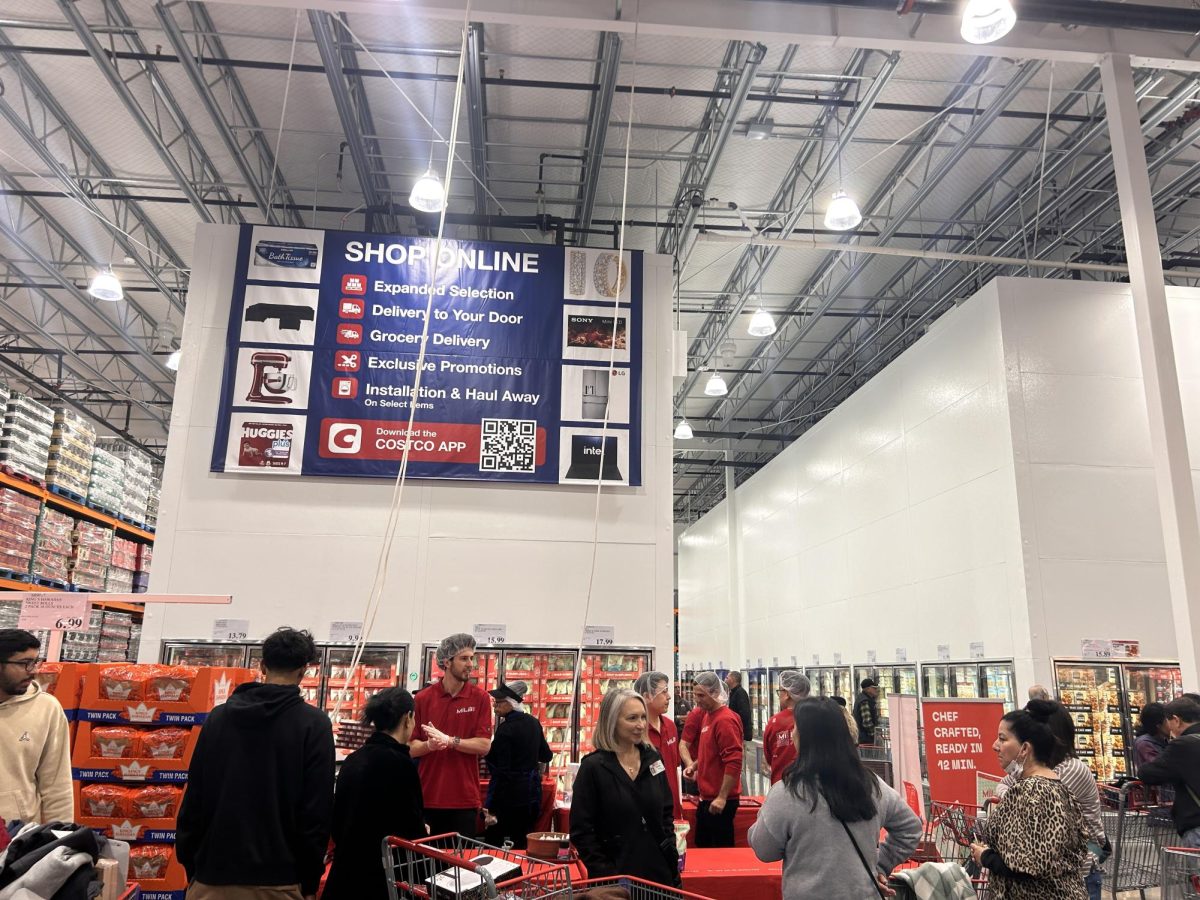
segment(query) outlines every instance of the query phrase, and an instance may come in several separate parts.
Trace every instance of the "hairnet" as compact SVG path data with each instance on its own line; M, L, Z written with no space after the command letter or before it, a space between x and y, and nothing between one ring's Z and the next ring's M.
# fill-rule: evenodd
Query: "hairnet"
M457 633L444 638L439 645L436 652L436 658L439 666L445 668L446 664L464 649L472 649L476 648L476 642L472 635L464 633Z
M779 677L779 688L785 691L794 699L798 700L808 697L811 691L811 683L805 675L795 670L784 670Z
M634 691L646 697L653 696L660 688L664 684L669 682L669 676L664 673L656 671L653 671L642 674L637 680L634 686Z
M714 671L703 671L695 675L693 679L694 684L702 686L710 693L717 697L721 703L728 703L728 695L726 686L719 676Z

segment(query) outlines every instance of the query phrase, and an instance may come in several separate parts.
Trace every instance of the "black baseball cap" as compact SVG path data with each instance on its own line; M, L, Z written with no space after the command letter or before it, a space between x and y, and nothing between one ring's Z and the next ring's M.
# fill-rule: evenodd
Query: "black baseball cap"
M878 687L878 682L871 678L866 678L861 681L860 687L863 691L871 687Z

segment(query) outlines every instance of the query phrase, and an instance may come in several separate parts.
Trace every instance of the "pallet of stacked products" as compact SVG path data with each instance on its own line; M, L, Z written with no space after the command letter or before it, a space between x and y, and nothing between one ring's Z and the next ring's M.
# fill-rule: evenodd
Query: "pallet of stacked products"
M82 662L89 663L97 661L99 655L100 633L103 623L104 610L94 608L89 611L89 621L87 630L64 632L61 656L62 661Z
M73 555L72 534L76 521L66 514L42 505L39 515L30 569L31 578L36 584L66 590L70 580L70 563Z
M103 614L100 634L98 662L128 662L129 648L133 622L132 615L128 612L105 610Z
M63 405L55 405L54 410L54 425L47 468L46 483L51 490L80 503L85 503L88 497L96 438L95 428L82 417Z
M93 451L92 468L87 491L89 505L115 515L119 513L122 503L124 491L125 460L98 446Z
M142 624L136 622L131 626L129 642L129 650L127 658L128 662L136 662L138 656L142 634Z
M146 522L147 507L150 489L153 484L153 469L151 457L124 441L107 439L96 442L98 446L124 460L125 468L121 506L118 511L120 516L135 523L142 524Z
M137 566L133 580L133 592L142 593L147 591L149 582L150 570L153 557L153 544L138 544Z
M98 592L104 592L112 550L113 530L84 520L78 520L73 531L72 538L74 548L71 567L71 583L76 587Z
M106 593L133 593L134 575L137 567L138 557L138 543L114 534L110 563L106 579Z
M0 628L17 628L20 616L21 601L0 601ZM40 655L44 658L49 644L50 632L45 630L33 632L41 643Z
M0 464L12 474L40 483L45 481L54 426L54 413L50 408L22 394L12 392L7 399L3 431L0 435Z
M0 488L0 577L23 582L28 582L41 506L37 499L8 488Z
M226 700L236 686L254 678L249 670L156 665L100 664L87 667L72 758L78 822L112 837L131 842L130 878L140 883L142 900L182 900L188 884L174 853L177 817L187 779L187 770L201 729L210 709Z

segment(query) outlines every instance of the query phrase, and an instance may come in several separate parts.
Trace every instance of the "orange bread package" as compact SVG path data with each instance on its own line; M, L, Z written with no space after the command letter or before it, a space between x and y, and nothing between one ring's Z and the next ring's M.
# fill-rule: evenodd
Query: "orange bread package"
M101 698L114 701L142 700L143 681L146 676L135 666L123 664L106 666L99 670L99 694Z
M130 815L139 818L175 818L183 792L179 787L153 785L130 790L129 805Z
M141 734L138 729L122 726L96 727L92 729L91 736L92 756L110 759L131 759L141 756Z
M137 881L162 879L173 856L173 849L170 845L158 844L145 844L130 847L130 868L132 875L132 879Z
M42 662L36 673L35 677L42 691L53 694L62 670L62 663L52 662Z
M158 759L182 759L190 736L190 729L176 727L166 727L143 732L141 736L142 754L147 757Z
M114 818L124 818L130 815L129 809L130 789L109 784L95 784L82 787L80 791L81 805L81 812L84 816Z
M154 666L145 683L146 699L166 702L185 702L189 700L192 688L198 673L198 668L189 666Z

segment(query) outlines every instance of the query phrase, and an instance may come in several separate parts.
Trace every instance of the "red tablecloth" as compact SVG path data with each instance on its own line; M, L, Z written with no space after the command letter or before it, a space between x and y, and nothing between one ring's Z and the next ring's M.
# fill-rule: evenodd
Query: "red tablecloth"
M689 848L686 854L683 885L686 891L716 900L781 900L782 894L781 886L782 862L764 863L758 860L750 848L708 849Z
M735 848L744 848L748 847L747 833L750 827L757 819L762 803L763 797L743 796L735 816L734 823L734 834ZM695 825L698 806L697 801L684 798L683 803L684 818L692 825L687 837L688 848L695 847Z

